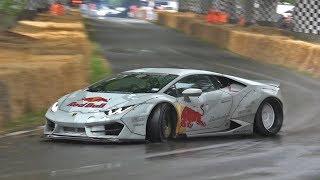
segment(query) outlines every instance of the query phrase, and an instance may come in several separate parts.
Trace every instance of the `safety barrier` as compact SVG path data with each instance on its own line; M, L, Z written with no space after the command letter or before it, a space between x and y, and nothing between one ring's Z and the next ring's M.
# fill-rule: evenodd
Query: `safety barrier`
M89 75L88 66L88 62L91 52L91 45L86 35L84 26L81 21L81 15L77 12L71 12L71 14L64 16L54 16L47 14L41 14L36 17L34 21L20 21L17 26L10 30L12 32L0 36L0 129L5 122L19 117L28 112L35 112L46 109L60 97L65 94L81 88L88 84Z
M158 23L182 31L187 34L202 39L215 45L251 59L284 66L289 68L293 68L302 71L308 72L318 76L320 75L320 45L294 39L288 36L281 30L273 28L262 27L256 26L257 27L246 28L235 25L216 25L207 23L203 17L189 13L176 13L158 12Z

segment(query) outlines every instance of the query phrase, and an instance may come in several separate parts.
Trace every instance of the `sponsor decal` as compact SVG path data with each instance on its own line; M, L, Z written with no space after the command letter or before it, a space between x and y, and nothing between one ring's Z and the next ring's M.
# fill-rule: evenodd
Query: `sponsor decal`
M108 101L111 99L107 99L102 97L90 97L88 98L84 98L79 101L83 101L81 103L77 102L72 102L66 106L76 107L93 108L102 108L106 106Z
M84 98L81 100L88 102L107 102L111 99L108 99L100 97L92 97L88 98Z
M201 105L201 107L202 113L196 111L186 106L183 110L181 114L181 126L184 127L192 128L193 124L196 123L198 125L205 127L206 125L206 124L202 119L203 114L204 116L203 105Z

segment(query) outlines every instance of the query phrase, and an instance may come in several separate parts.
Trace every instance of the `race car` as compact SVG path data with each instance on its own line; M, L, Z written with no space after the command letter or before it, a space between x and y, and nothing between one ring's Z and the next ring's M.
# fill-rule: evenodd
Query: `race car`
M45 116L46 122L44 130L44 136L49 139L65 139L113 142L126 141L137 141L164 142L171 138L214 136L256 133L265 136L277 135L282 126L284 115L284 106L280 90L280 84L272 81L256 81L208 71L188 69L162 68L145 68L123 72L113 77L104 79L85 88L66 95L61 98L49 108Z

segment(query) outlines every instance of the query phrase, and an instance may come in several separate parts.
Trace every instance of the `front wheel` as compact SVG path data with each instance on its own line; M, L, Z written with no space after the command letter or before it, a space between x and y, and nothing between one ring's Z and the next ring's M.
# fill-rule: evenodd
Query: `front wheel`
M282 126L283 120L283 111L281 103L276 99L265 99L261 104L258 109L255 117L254 128L254 132L261 135L267 136L276 135L280 130Z
M152 142L164 142L168 139L174 136L174 131L175 133L174 126L174 117L171 109L169 105L165 104L161 104L156 107L152 112L149 118L147 125L147 140L151 141Z

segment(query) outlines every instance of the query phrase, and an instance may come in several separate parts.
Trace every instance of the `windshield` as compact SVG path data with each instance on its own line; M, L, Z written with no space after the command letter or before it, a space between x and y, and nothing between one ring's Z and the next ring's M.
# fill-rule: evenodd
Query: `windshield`
M130 74L119 74L117 77L110 79L103 80L89 87L88 90L90 92L99 92L120 93L155 93L162 89L166 85L177 77L177 75L165 74L155 74L137 73L134 73Z

